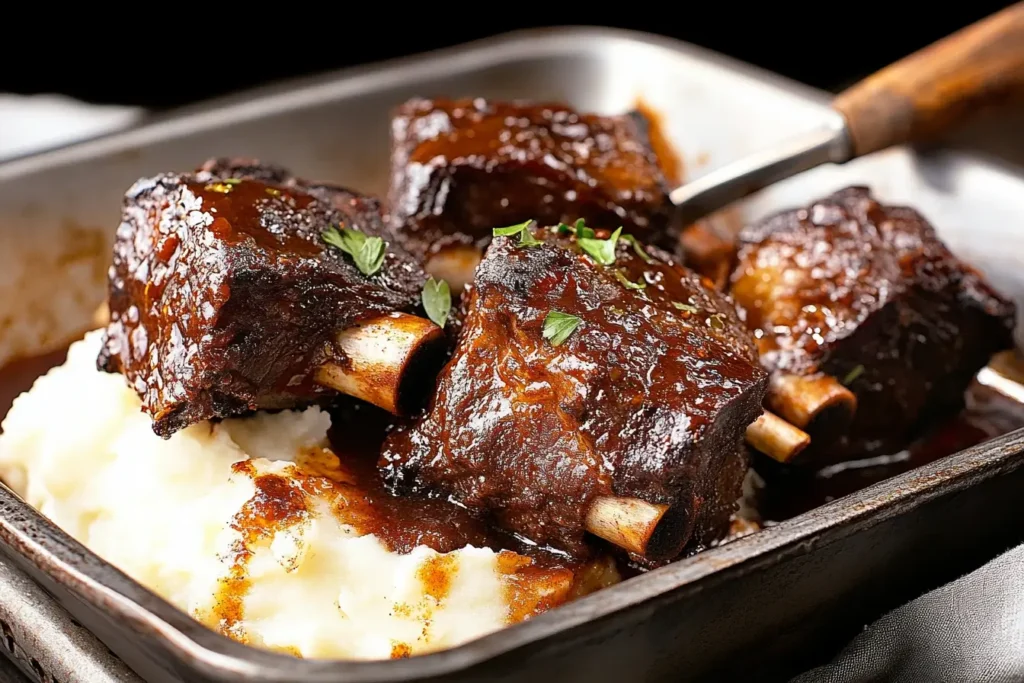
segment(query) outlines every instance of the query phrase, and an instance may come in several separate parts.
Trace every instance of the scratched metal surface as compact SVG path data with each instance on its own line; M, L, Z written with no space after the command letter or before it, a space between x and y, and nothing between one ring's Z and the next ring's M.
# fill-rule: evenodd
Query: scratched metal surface
M32 580L6 562L0 562L0 648L7 666L0 670L0 680L20 681L27 680L42 683L74 683L82 680L91 683L141 683L141 679L112 653L83 626L76 621Z
M243 646L212 633L91 554L0 487L0 553L50 591L64 607L149 681L291 681L506 680L659 680L664 679L729 680L755 665L765 678L784 677L805 663L809 648L824 651L874 615L969 569L1024 536L1018 497L1024 482L1024 433L1015 433L864 490L785 523L627 582L451 651L391 663L303 661ZM22 350L61 344L82 328L102 296L106 259L122 191L138 177L171 168L187 168L213 154L258 156L292 166L298 173L381 193L386 181L387 111L409 95L477 95L501 98L560 99L585 110L626 111L640 98L663 115L666 134L682 153L690 176L830 119L826 95L674 41L609 30L551 29L520 34L419 58L286 85L202 107L116 135L0 166L0 316L15 323L0 340L0 362ZM928 215L951 246L1024 304L1024 232L1017 228L1024 213L1024 182L1020 170L947 149L917 155L901 148L839 168L822 168L768 189L741 205L746 219L799 203L853 181L868 183L886 200L914 203ZM70 233L79 243L74 255L59 252ZM55 290L47 283L60 276L69 286Z

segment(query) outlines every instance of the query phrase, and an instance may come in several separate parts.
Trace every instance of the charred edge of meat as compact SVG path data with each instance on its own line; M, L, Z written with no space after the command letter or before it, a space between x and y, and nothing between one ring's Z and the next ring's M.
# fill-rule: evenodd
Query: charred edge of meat
M238 415L261 409L287 409L330 400L335 390L315 382L316 368L336 357L337 334L360 322L397 312L418 313L425 274L387 230L377 201L337 186L307 183L285 169L246 159L212 159L194 174L167 174L137 182L126 194L122 221L116 238L109 287L110 320L97 366L109 372L121 372L139 394L158 434L165 437L197 421ZM391 358L392 402L397 410L416 403L413 384L435 360L437 343L419 343L440 337L440 329L424 319L420 342L406 346L407 355L381 352L354 364L377 369ZM328 244L322 234L330 228L356 230L385 241L382 263L365 275L353 257Z
M959 260L942 241L927 219L913 208L882 205L865 186L850 186L799 209L783 210L744 230L730 291L758 338L762 361L773 375L767 406L811 433L812 443L799 460L819 464L902 449L927 423L960 409L967 384L995 352L1013 347L1015 305L995 291L977 271Z

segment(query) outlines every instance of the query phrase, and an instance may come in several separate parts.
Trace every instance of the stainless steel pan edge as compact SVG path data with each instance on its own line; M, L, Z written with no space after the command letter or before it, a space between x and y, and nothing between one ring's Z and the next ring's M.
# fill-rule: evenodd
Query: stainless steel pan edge
M964 491L976 491L972 505L988 490L991 509L973 507L984 540L963 557L963 564L1000 549L1023 533L1008 523L1000 536L983 522L1019 512L1007 505L1006 486L1024 486L1024 434L1016 433L871 488L773 528L617 586L514 627L449 651L400 661L362 663L305 661L248 648L207 630L84 549L5 489L0 489L0 550L44 585L132 666L152 680L367 681L492 678L509 680L551 675L592 680L635 680L688 672L695 677L727 668L741 646L751 653L767 633L806 635L824 622L821 614L839 604L821 588L788 595L775 588L762 591L757 609L744 611L731 602L733 595L745 595L772 576L784 587L787 575L798 576L809 561L837 571L829 561L856 546L869 553L873 544L884 544L889 531L912 520L947 519L965 524ZM244 96L227 105L202 108L129 131L1 165L0 180L30 181L37 174L116 154L132 154L150 144L302 107L365 90L379 78L406 81L411 74L427 76L451 59L470 70L489 60L495 64L525 50L570 56L586 41L628 41L674 52L683 51L804 99L819 119L828 97L696 48L639 34L601 29L546 29L437 53L420 62L417 58L345 72L345 82L334 82L337 74L308 82L293 92L286 84L251 101ZM704 633L727 623L750 630L727 649ZM844 579L845 605L853 607L854 586L868 582L871 557L851 564L862 574ZM910 542L904 551L876 557L895 558L926 547ZM939 548L951 554L960 548L955 539ZM799 601L798 609L781 609L781 601ZM774 644L778 652L789 655L797 648ZM954 576L959 564L951 562L945 573ZM139 636L133 643L123 638L130 630ZM886 577L899 575L899 568L888 567ZM898 602L905 594L893 594L888 600ZM787 623L800 614L804 624Z

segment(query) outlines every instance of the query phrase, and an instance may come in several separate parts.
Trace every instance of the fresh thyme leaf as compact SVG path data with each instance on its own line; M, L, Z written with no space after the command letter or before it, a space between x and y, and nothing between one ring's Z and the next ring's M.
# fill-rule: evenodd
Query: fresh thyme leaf
M623 227L619 227L607 240L598 239L593 237L577 237L577 242L582 250L594 259L599 264L605 266L609 266L615 263L616 255L616 246Z
M863 374L866 369L864 365L858 365L851 370L842 380L842 384L847 386L850 384Z
M556 347L563 343L577 328L582 322L580 318L572 315L556 311L550 311L545 318L543 325L542 335L544 339L549 340L552 346Z
M654 263L654 260L646 252L638 240L631 234L623 234L621 239L631 244L636 254L648 264Z
M532 220L528 220L518 224L500 228L492 228L492 236L511 236L521 234L528 227Z
M385 257L386 249L386 245L382 238L374 236L366 238L359 252L352 255L355 261L357 266L365 275L369 276L379 271L382 266Z
M711 328L719 331L725 329L725 323L724 318L721 313L717 313L712 315L707 319L707 323Z
M520 232L519 246L534 246L543 244L542 240L537 240L533 235L528 226Z
M524 222L516 225L500 228L492 228L492 236L512 236L518 234L520 238L518 242L519 246L533 246L542 244L543 242L535 238L530 230L530 226L534 221L528 220Z
M381 268L385 255L386 243L379 237L374 236L368 237L359 230L348 228L331 226L321 234L326 243L337 248L351 256L356 265L363 274L369 276L374 274Z
M343 227L339 228L332 225L322 233L322 237L326 243L333 246L350 255L361 247L365 237L361 232L348 230Z
M646 282L641 282L635 283L629 280L620 270L616 270L614 274L617 280L622 284L629 289L639 290L646 288Z
M696 307L691 305L673 301L672 304L674 307L688 313L695 314L699 311Z
M582 218L577 219L572 227L565 226L567 230L573 233L576 237L593 238L595 237L595 231L585 225L585 220ZM560 224L560 234L565 234L561 232L561 225L565 224Z
M436 280L431 276L424 284L421 297L424 308L429 318L439 326L444 328L451 309L451 302L450 287L445 280Z

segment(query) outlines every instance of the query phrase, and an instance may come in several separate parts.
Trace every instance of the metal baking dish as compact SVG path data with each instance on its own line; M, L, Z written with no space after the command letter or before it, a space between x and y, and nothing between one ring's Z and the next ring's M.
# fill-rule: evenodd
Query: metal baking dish
M148 681L232 681L560 680L614 680L779 678L820 660L867 621L924 588L948 580L1024 538L1019 492L1024 489L1024 431L1019 431L880 484L758 533L642 576L453 650L405 660L374 662L311 661L252 649L207 630L81 547L0 486L0 551L45 587L67 610ZM388 110L408 96L436 95L563 100L588 111L622 112L641 100L662 115L666 134L682 153L689 178L783 137L829 122L827 96L679 42L617 30L562 28L518 33L429 55L339 73L218 102L118 134L0 165L0 361L61 345L89 325L90 313L103 296L105 269L121 196L135 178L167 169L187 169L213 154L257 156L291 166L297 173L382 193L387 179ZM897 149L841 168L818 169L771 188L743 204L744 216L757 217L852 183L868 183L884 200L913 203L931 218L954 251L983 269L1000 288L1024 304L1024 173L951 150L924 154Z

